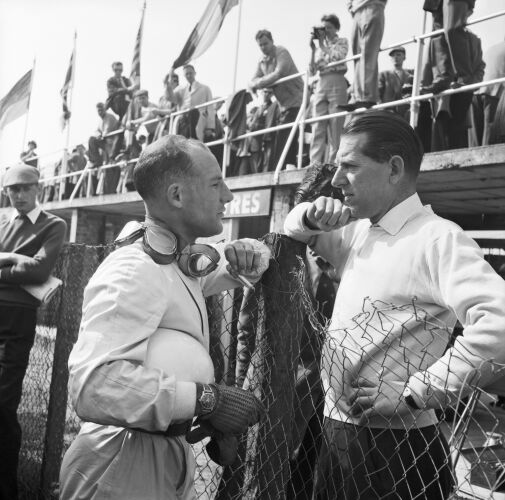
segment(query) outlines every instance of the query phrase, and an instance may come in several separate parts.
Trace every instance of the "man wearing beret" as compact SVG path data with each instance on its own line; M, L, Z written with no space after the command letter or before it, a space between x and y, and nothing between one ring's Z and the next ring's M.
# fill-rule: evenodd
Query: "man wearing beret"
M37 196L39 192L39 170L25 164L9 168L4 176L3 187L13 207L12 213L0 219L0 451L0 500L17 500L17 468L21 439L21 430L17 417L17 408L21 399L22 385L35 335L36 319L36 312L40 302L21 287L25 285L35 285L44 283L49 277L63 243L66 231L66 223L60 218L41 210L37 202Z

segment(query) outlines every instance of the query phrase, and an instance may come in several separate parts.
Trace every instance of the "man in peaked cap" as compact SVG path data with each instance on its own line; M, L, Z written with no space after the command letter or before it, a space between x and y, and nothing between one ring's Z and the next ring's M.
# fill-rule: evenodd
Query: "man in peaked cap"
M23 289L23 285L43 284L49 277L63 243L66 231L66 223L60 218L41 210L37 202L37 196L39 192L39 171L32 166L23 164L9 168L4 176L3 187L13 207L12 213L0 218L0 447L2 458L0 462L0 500L14 500L18 499L17 484L17 469L21 438L21 430L17 417L17 410L21 397L23 380L35 334L37 308L40 304L39 300Z

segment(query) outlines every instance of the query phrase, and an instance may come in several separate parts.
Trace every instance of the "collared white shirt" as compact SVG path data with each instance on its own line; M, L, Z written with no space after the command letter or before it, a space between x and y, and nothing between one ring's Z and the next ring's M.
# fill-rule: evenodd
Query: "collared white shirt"
M36 222L42 210L38 204L37 204L34 209L27 213L26 215L33 225ZM10 222L13 222L20 213L15 209L13 209L11 213L10 220Z
M356 221L339 230L326 232L308 230L303 223L303 216L309 204L300 204L291 211L285 222L285 232L293 238L307 242L313 240L315 251L333 265L341 279L324 349L322 375L326 398L325 415L341 421L359 423L350 414L347 399L357 378L363 378L380 388L384 383L398 390L399 398L407 382L419 402L428 401L432 408L457 400L469 383L483 385L494 378L505 358L505 283L484 259L481 249L459 226L434 214L430 207L422 206L419 196L415 194L393 208L374 226L366 219ZM371 427L407 428L411 425L421 427L437 422L433 411L412 411L411 415L396 415L388 419L377 416L371 418L367 425ZM457 318L464 327L464 334L455 340L454 347L446 349Z

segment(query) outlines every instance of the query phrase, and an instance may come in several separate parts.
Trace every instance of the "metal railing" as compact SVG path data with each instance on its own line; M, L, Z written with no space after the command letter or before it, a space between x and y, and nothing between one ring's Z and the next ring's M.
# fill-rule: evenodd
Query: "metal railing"
M303 77L304 85L301 107L295 121L242 134L231 139L229 137L229 129L225 125L225 134L222 139L206 142L207 146L223 145L223 158L222 165L223 177L226 177L230 156L231 143L235 143L245 139L283 130L291 129L273 174L273 183L278 184L280 174L290 146L298 131L298 168L302 167L302 154L305 125L368 111L364 107L353 111L341 111L306 119L310 71L306 70L281 78L268 87L274 86L296 78ZM429 93L420 95L420 78L424 40L444 33L443 28L418 35L414 35L410 38L381 48L381 52L388 51L396 47L413 43L417 43L417 51L416 64L414 71L412 95L403 99L385 103L377 104L368 109L384 109L392 108L410 103L411 109L410 119L412 127L416 125L420 101L432 99L475 90L482 87L505 83L505 77L462 86L454 89L449 89L437 94ZM199 109L225 101L229 97L221 97L184 110L174 111L169 115L144 122L142 126L159 122L170 119L169 133L174 133L175 119L180 116L194 109ZM81 171L80 177L69 199L73 201L87 175L89 179L97 171L88 164L85 169ZM103 175L107 170L118 166L123 168L128 164L136 162L139 158L135 158L98 167L98 175ZM470 21L466 25L472 25L505 15L505 9ZM328 64L327 68L358 60L362 54L356 54ZM42 181L46 182L58 180L64 185L65 179L79 172L61 174ZM122 128L103 136L108 137L124 133L126 129ZM425 32L427 13L424 12L423 30ZM88 182L88 189L87 196L90 195L91 182ZM60 189L60 200L64 190L62 185ZM120 181L118 188L118 193L122 190Z

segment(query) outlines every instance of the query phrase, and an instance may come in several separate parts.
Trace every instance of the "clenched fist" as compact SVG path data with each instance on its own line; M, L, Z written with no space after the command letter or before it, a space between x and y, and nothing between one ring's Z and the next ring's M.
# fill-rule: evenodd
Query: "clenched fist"
M319 197L308 206L305 216L307 225L312 229L319 229L326 232L341 228L350 222L354 220L351 216L350 208L342 204L339 200L329 197Z

